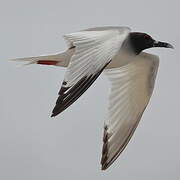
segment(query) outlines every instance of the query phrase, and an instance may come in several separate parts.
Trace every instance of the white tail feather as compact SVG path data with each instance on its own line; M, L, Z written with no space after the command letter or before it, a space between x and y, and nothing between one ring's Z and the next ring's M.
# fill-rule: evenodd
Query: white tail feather
M68 50L62 53L51 55L45 55L34 57L29 57L21 58L11 59L11 61L14 61L25 62L27 63L23 65L38 64L42 64L38 62L44 61L42 62L47 61L50 63L46 65L52 65L64 67L67 67L69 63L71 57L73 53L73 51L72 50ZM49 62L55 62L54 64L52 63L52 64Z

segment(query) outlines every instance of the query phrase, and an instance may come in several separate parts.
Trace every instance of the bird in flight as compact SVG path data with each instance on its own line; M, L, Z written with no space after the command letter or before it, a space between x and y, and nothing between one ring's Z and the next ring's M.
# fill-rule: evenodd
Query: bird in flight
M104 125L103 147L102 150L101 166L102 170L107 169L118 157L127 145L133 134L151 97L159 64L159 57L155 55L143 52L146 49L155 47L174 48L171 44L154 40L151 36L145 33L137 32L131 32L131 29L127 27L96 27L64 35L68 48L66 51L53 55L23 58L14 59L16 60L28 62L29 64L53 65L67 68L65 73L64 80L60 89L56 103L52 113L51 117L55 117L62 112L72 104L89 88L102 72L106 75L111 83L111 90L109 98L108 115Z

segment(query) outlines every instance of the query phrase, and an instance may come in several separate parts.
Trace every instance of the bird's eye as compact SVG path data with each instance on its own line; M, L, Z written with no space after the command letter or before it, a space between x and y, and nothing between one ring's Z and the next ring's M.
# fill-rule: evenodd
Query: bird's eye
M145 40L146 39L150 39L150 36L148 35L144 35Z

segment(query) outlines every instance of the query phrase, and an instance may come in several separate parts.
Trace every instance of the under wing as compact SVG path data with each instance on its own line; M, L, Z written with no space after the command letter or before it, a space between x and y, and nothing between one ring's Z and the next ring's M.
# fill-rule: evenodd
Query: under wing
M103 146L101 163L102 165L102 170L106 169L114 162L124 149L128 143L132 136L151 97L158 68L159 62L159 57L145 53L140 54L142 55L137 56L137 59L127 65L122 67L109 69L105 70L105 73L110 81L112 86L110 95L109 100L109 109L108 107L109 115L107 121L105 121L104 131Z

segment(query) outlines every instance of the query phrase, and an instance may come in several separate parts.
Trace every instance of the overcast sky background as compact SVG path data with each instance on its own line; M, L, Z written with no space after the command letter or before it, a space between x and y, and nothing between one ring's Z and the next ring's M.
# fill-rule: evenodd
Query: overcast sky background
M180 179L180 104L179 100L180 84L180 25L179 21L180 13L179 8L180 4L178 0L167 1L163 0L110 1L100 0L77 0L73 1L67 0L33 0L29 1L19 0L0 0L0 85L0 180L58 180L62 179L95 180L123 179L130 180L159 180ZM109 86L105 77L101 76L87 92L75 103L65 111L54 119L50 118L65 71L61 68L35 65L23 67L17 63L9 62L8 59L52 53L62 51L67 47L61 35L86 28L105 25L124 26L130 26L133 31L140 31L148 33L158 40L166 41L174 45L175 50L165 49L151 49L147 51L160 56L160 64L153 96L132 139L123 153L109 169L103 173L100 169L100 163L102 143L103 125L106 113L108 90Z

